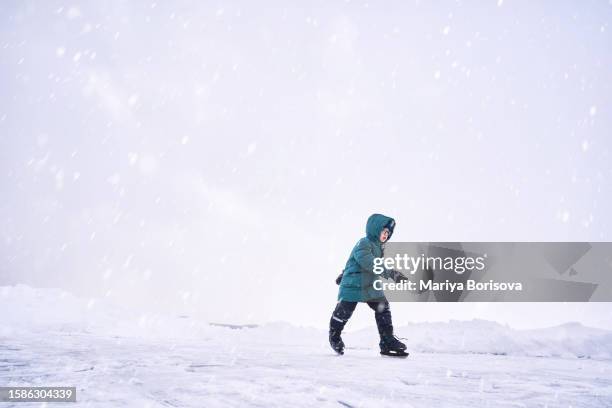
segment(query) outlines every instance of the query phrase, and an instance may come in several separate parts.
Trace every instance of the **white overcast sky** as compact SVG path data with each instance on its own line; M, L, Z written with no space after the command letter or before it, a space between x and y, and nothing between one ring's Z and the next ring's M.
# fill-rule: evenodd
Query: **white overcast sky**
M346 1L284 2L3 1L0 10L0 285L23 283L38 287L61 287L83 297L102 297L141 311L189 314L209 321L258 322L281 320L325 327L336 299L335 279L371 213L382 212L398 220L394 241L610 241L612 234L612 99L612 4L608 1L507 1L376 2ZM507 304L394 304L394 321L488 318L519 327L543 326L571 320L612 328L612 304L525 305ZM373 324L370 310L357 311L352 327Z

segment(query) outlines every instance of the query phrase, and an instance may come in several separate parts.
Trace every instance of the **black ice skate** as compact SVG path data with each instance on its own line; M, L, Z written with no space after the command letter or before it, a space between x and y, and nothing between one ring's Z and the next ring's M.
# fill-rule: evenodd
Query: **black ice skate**
M329 335L329 341L332 348L337 354L342 355L344 354L344 350L345 346L341 338L340 333L341 332L337 331L330 330Z
M380 344L380 354L382 355L396 357L406 357L409 355L406 351L406 345L393 335L386 335L381 338Z

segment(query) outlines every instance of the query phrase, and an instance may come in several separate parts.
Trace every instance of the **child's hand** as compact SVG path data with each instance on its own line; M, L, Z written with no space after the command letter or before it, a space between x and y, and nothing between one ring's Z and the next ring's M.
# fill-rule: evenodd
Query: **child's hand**
M395 270L391 270L390 275L391 279L395 282L398 283L403 282L408 280L404 275L399 272Z
M343 275L343 273L341 273L336 279L335 281L337 285L340 285Z

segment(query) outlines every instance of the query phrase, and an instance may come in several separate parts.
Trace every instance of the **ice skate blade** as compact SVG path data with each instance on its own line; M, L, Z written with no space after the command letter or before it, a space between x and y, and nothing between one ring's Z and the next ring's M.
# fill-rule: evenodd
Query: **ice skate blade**
M405 351L389 352L385 352L381 351L380 354L383 356L393 357L400 358L405 358L409 356L409 353L403 352Z

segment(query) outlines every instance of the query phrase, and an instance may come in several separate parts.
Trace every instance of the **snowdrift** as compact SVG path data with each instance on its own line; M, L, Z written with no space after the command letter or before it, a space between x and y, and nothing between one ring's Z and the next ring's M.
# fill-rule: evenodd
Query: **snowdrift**
M401 337L411 350L423 352L468 353L542 357L555 357L612 359L612 332L605 330L586 327L578 323L569 323L559 326L534 330L517 330L495 322L482 320L460 321L451 320L450 322L418 323L396 328L396 334ZM376 341L375 329L367 331L363 330L355 333L355 338L359 343Z
M312 346L328 347L326 330L294 326L284 322L272 323L259 326L250 325L244 326L219 323L211 324L184 316L179 317L132 313L97 299L80 299L64 291L56 289L37 289L22 285L0 288L0 308L3 312L0 322L0 337L15 335L41 335L89 333L104 336L177 338L211 342L262 343L271 345ZM560 326L531 330L517 330L495 322L482 320L460 321L417 323L396 327L396 334L402 338L411 352L440 353L466 353L542 357L581 358L612 360L612 331L587 327L577 323L568 323ZM372 327L354 332L347 331L343 337L349 349L376 349L378 341L376 328Z

